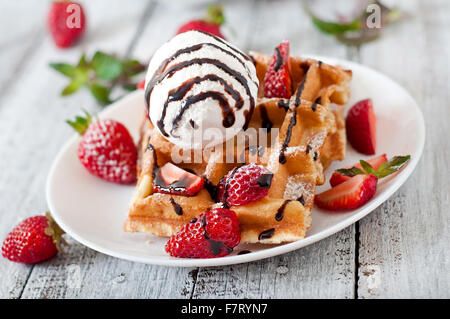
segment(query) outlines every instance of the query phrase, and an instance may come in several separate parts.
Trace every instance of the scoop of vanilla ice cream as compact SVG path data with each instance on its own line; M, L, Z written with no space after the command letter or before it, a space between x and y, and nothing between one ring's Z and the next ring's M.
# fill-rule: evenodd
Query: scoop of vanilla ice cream
M240 131L247 126L253 111L258 92L258 80L254 65L250 58L233 45L222 39L201 31L189 31L177 35L158 49L153 56L148 67L145 90L150 119L154 125L164 137L176 145L184 149L195 149L209 147L222 143L228 139L233 137Z

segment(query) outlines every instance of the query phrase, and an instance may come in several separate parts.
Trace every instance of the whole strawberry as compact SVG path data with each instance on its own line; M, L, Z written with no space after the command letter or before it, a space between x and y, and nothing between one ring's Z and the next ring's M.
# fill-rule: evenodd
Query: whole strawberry
M202 214L196 218L192 219L190 223L186 224L180 231L170 238L166 244L165 249L171 256L182 258L209 258L222 257L230 254L239 243L241 238L239 228L239 221L237 215L232 211L227 209L215 208Z
M85 112L86 118L79 116L76 117L75 121L67 121L82 137L81 141L78 146L78 156L81 162L90 173L108 181L123 184L129 184L135 182L136 174L137 150L132 137L124 125L114 120L109 119L93 121L89 113Z
M247 165L242 166L231 171L219 182L218 200L226 205L227 207L245 205L259 200L266 196L267 196L271 183L273 177L273 173L263 166L251 163Z
M14 228L7 236L2 245L2 256L11 261L28 264L34 264L46 260L55 256L60 249L60 244L65 242L61 236L64 232L59 227L53 220L48 212L46 216L37 216L31 217L23 221Z
M79 3L70 1L56 1L52 3L48 16L48 27L56 45L61 48L66 48L72 46L75 42L84 32L86 24L86 20L83 8Z
M213 5L208 8L206 19L192 20L180 26L176 34L179 34L187 31L196 30L206 32L217 36L221 38L225 39L220 29L221 25L225 22L225 16L224 18L222 7L217 5Z

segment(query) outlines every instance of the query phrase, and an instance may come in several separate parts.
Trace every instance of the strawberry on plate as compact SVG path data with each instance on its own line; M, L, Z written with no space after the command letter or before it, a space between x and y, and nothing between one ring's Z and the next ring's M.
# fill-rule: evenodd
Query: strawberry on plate
M376 144L376 119L373 108L373 104L371 98L357 102L349 111L346 120L346 128L347 138L349 142L355 150L363 154L371 155L375 154Z
M263 84L264 86L264 96L267 97L290 98L292 91L290 73L291 68L290 64L289 51L289 42L285 40L275 48L275 52L271 59L269 67L265 75Z
M316 195L314 201L318 207L330 210L335 210L352 209L360 207L373 197L376 191L377 185L377 178L371 174L365 175L357 175L342 183L322 193Z
M156 192L177 195L188 196L192 196L196 194L203 188L204 184L204 179L194 174L184 170L178 167L171 163L167 163L157 170L154 181L153 182L153 186Z
M344 175L336 171L332 174L332 175L329 182L332 187L336 186L345 181L351 178L350 176ZM380 167L382 163L386 162L387 160L386 154L383 154L379 156L378 157L367 160L368 163L372 166L374 170L376 170ZM349 168L355 167L361 169L362 169L361 163L357 163L350 167L346 167Z
M189 21L184 24L180 26L176 33L176 35L187 31L196 30L206 32L212 34L221 38L225 39L220 29L221 25L225 22L225 18L223 13L222 6L218 5L213 5L208 8L207 15L205 19L198 19Z
M61 249L61 244L65 243L62 237L63 232L53 220L48 212L45 216L35 216L26 219L17 225L7 236L2 245L2 255L11 261L28 264L34 264L51 258L57 254Z
M211 258L222 257L230 254L239 243L241 238L239 228L239 221L237 215L231 210L221 208L217 208L206 212L193 219L187 224L166 243L165 249L172 257L187 258Z
M273 173L263 166L251 163L232 170L223 178L221 180L219 184L218 195L218 200L223 203L228 207L248 204L259 200L266 196L267 196L271 183L273 177Z
M114 120L109 119L92 121L92 116L85 111L86 117L77 116L75 121L67 121L82 137L78 147L78 156L80 161L83 165L90 173L108 181L123 184L130 184L136 181L137 150L132 137L126 127L122 124Z
M51 6L48 16L48 21L47 21L49 30L56 45L61 48L67 48L73 45L81 36L84 32L86 23L86 20L83 8L79 3L71 1L54 1Z
M410 157L409 155L406 156L396 156L389 160L381 163L377 169L367 162L363 160L360 161L360 167L355 167L340 169L335 172L349 178L326 191L315 195L314 202L318 207L329 210L338 211L336 210L354 209L363 205L371 199L375 194L377 187L378 180L400 170L409 161ZM377 164L383 159L382 156L376 161L372 161Z

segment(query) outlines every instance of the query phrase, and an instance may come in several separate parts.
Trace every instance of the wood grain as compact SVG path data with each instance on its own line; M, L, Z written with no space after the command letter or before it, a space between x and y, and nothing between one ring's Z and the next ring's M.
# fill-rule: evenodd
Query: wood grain
M448 59L450 51L450 23L448 19L450 4L446 1L403 1L400 5L411 14L411 18L388 31L379 41L364 47L361 52L361 59L363 63L377 69L396 80L409 91L417 101L424 115L426 124L426 142L423 156L414 173L395 195L374 212L360 222L359 275L358 297L363 298L448 298L450 294L450 271L449 248L450 219L446 208L449 204L449 191L448 176L450 169L447 163L450 156L450 140L443 136L449 136L449 128L450 110L446 103L450 97L447 86L450 70Z

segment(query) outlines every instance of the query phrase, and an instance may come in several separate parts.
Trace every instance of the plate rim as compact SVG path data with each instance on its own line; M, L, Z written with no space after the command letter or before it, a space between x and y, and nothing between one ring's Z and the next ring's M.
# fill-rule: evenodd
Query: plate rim
M46 201L52 216L62 229L75 240L84 245L101 253L121 259L147 264L174 267L209 267L231 265L255 261L284 254L304 247L326 238L338 232L360 220L374 210L392 196L406 181L410 176L416 167L422 156L425 143L426 135L425 123L422 111L416 101L406 89L397 82L386 75L372 68L355 62L337 58L306 54L301 56L327 61L327 63L340 64L347 66L365 69L366 71L373 72L393 83L406 95L414 102L410 107L418 114L419 126L419 141L416 147L417 156L413 157L408 165L395 176L395 183L375 199L366 204L360 212L331 226L320 232L297 241L253 252L249 254L227 256L218 258L204 259L184 259L171 257L166 259L160 259L149 257L140 257L121 253L102 246L79 235L68 225L62 219L53 205L51 198L51 191L52 187L51 182L55 173L56 167L60 159L78 138L76 134L69 138L61 148L52 163L46 182ZM129 100L135 98L135 95L142 94L139 90L125 96L119 100L109 105L98 114L99 118L103 118Z

